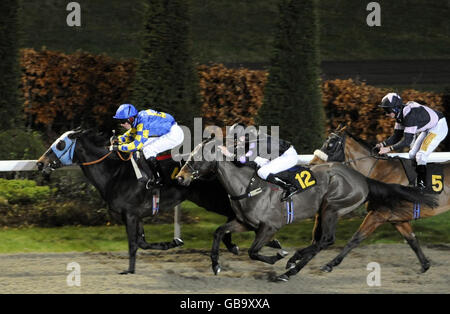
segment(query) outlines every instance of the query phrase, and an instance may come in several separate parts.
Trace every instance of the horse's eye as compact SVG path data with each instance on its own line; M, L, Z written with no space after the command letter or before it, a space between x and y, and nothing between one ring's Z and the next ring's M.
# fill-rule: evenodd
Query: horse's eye
M65 149L66 143L63 141L59 141L57 145L56 144L56 149L60 151L63 151Z

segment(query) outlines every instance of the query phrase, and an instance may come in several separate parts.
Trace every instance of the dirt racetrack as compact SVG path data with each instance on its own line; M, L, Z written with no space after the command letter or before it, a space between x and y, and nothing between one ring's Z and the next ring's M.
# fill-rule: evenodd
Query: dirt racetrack
M119 272L128 267L127 252L99 253L46 253L0 254L0 293L135 293L191 294L202 293L253 294L268 293L281 294L304 293L450 293L450 245L423 246L424 252L431 261L431 268L424 274L419 274L420 266L415 255L407 244L377 244L379 245L362 246L354 250L340 266L330 273L322 273L319 268L338 253L339 248L332 248L322 252L295 277L284 283L269 282L268 278L283 272L286 261L295 252L291 248L287 257L274 265L268 265L261 262L250 260L245 251L238 256L221 250L222 273L215 277L211 270L209 256L207 250L190 250L179 248L169 251L139 251L136 274L132 275L118 275ZM367 276L372 272L366 268L370 262L377 262L381 269L380 277L382 285L371 287L367 283ZM80 286L68 286L66 279L71 272L65 268L73 261L80 265ZM265 248L263 252L271 254L274 250Z

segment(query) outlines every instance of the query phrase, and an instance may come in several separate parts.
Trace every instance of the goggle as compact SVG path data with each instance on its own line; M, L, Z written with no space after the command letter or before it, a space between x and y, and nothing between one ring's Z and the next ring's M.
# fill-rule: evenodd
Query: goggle
M130 123L131 124L129 120L130 119L120 119L118 120L120 124Z
M388 114L392 113L397 114L399 110L397 109L399 108L391 107L385 107L383 108L385 113Z

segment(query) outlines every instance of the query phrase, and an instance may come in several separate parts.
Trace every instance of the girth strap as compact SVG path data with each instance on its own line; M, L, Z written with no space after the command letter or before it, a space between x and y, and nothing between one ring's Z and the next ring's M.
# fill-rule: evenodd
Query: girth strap
M263 188L259 187L251 191L252 185L255 182L257 173L255 171L246 189L246 191L244 194L236 196L233 196L229 195L230 200L241 200L243 199L252 197L257 195L261 193Z

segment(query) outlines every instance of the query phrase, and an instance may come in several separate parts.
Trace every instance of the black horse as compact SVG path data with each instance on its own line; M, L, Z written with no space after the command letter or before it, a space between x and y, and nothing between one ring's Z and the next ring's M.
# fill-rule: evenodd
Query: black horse
M120 274L135 273L136 252L138 248L164 250L182 245L181 239L175 239L171 242L147 243L145 239L142 218L152 215L154 208L152 191L145 189L145 184L138 183L132 164L126 156L109 152L107 147L109 140L91 131L83 131L78 129L65 133L57 139L37 162L38 169L46 173L63 166L73 164L78 164L87 178L99 191L102 197L106 201L113 216L122 220L125 224L128 237L129 257L129 268ZM159 209L163 211L172 209L178 204L185 200L189 200L209 211L226 216L230 222L235 217L227 194L217 179L196 182L196 184L189 187L180 186L174 181L167 178L166 183L160 190L160 200ZM223 241L229 251L238 255L239 249L231 240L231 235L226 235ZM162 164L162 169L165 174L172 171L175 162L171 159ZM275 239L271 244L276 248L280 244Z

